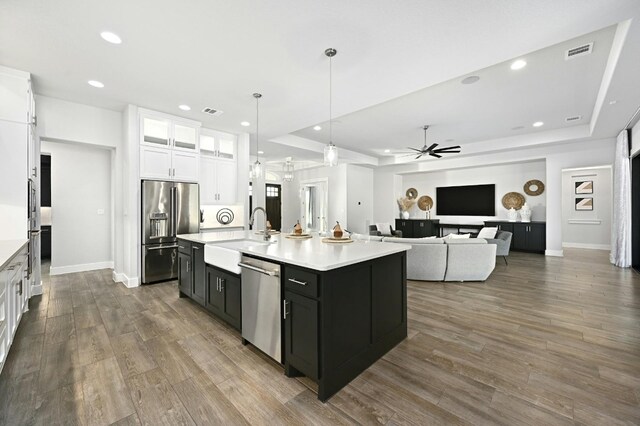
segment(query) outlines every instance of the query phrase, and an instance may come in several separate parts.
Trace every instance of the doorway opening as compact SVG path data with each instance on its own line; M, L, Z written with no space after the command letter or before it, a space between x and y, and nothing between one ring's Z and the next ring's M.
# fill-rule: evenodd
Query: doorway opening
M265 192L266 196L265 204L267 215L273 230L281 231L282 223L281 207L282 205L282 189L280 184L266 184Z
M41 208L41 274L48 277L51 263L51 252L52 242L51 237L52 233L51 218L51 154L41 154L40 159L41 180L40 184Z

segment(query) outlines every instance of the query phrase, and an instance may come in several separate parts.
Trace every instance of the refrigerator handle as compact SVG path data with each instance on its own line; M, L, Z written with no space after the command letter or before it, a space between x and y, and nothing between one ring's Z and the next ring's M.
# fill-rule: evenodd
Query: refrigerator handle
M173 187L170 190L170 214L171 218L170 221L170 225L171 229L170 230L171 236L175 237L176 235L176 213L177 215L176 208L176 189L177 188Z

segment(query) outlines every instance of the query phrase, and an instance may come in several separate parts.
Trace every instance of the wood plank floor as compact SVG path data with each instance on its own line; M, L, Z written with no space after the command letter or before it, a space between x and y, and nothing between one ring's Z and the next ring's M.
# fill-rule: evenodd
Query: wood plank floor
M131 289L112 282L110 270L54 276L44 282L44 295L31 299L31 310L24 316L0 379L0 424L88 424L92 425L133 424L498 424L512 425L591 424L640 424L640 277L632 271L612 267L602 251L567 250L564 259L512 252L508 267L500 261L487 283L446 283L408 282L409 337L325 404L320 403L306 379L286 379L281 368L251 347L241 346L240 335L187 299L178 299L176 281Z

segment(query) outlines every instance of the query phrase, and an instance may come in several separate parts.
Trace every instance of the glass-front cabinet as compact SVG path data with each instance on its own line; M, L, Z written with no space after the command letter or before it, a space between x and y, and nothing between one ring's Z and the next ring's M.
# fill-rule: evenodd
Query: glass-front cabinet
M208 129L201 129L200 136L200 151L201 155L205 155L221 159L235 161L236 159L237 143L237 139L236 135L221 132Z
M169 147L171 142L170 135L170 130L171 124L168 120L164 120L147 117L142 117L142 132L142 138L141 143L149 145Z

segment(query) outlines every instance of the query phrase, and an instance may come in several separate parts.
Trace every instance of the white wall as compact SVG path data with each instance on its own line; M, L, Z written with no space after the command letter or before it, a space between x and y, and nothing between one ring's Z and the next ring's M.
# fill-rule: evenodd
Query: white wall
M634 125L631 132L631 140L632 144L631 149L631 157L633 157L639 153L640 153L640 121Z
M575 169L563 171L562 176L562 247L571 247L609 250L611 240L612 194L612 167L603 168ZM575 197L593 197L593 211L575 211ZM593 194L585 194L581 195L575 194L575 181L593 181Z
M368 234L368 227L373 221L373 201L374 197L373 182L373 169L351 164L347 166L347 214L348 230L355 233Z
M546 191L538 196L529 196L524 192L523 187L526 182L532 179L537 179L546 182L546 171L544 159L530 162L495 165L429 172L425 172L403 175L403 194L409 188L417 188L419 196L428 195L434 200L434 207L430 214L432 218L465 222L481 222L485 220L508 218L507 210L502 206L502 197L509 192L517 192L522 194L532 210L532 220L544 221L546 217ZM495 216L436 216L436 187L475 185L479 184L495 184ZM411 211L411 217L425 218L426 214L415 206Z
M41 152L51 154L52 237L51 275L101 268L109 268L113 266L112 250L111 169L111 150L87 145L42 141Z
M38 126L38 134L47 138L102 146L117 147L122 139L122 116L120 112L105 109L62 100L45 96L37 95L36 98Z

